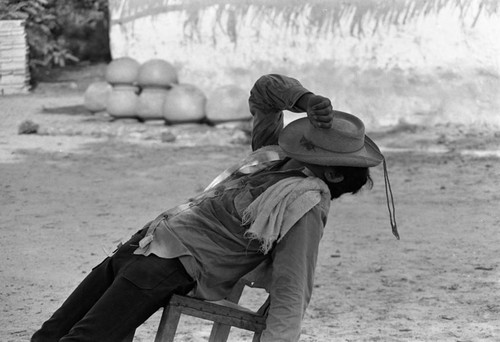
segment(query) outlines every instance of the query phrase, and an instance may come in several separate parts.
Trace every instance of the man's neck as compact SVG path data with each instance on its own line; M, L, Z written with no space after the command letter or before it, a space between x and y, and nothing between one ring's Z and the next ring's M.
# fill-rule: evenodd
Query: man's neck
M298 169L302 168L304 165L300 162L294 159L290 158L289 159L289 160L281 166L280 170L283 171Z

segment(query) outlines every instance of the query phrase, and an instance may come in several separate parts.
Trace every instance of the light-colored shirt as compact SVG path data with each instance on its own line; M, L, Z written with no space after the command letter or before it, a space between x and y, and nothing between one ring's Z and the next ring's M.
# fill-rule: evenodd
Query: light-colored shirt
M300 111L294 106L301 96L309 92L298 81L281 75L269 75L261 77L252 89L249 102L254 124L252 135L252 145L254 156L227 170L208 188L202 193L183 205L166 211L150 224L148 232L135 253L147 255L151 253L166 258L179 257L188 273L197 281L193 296L215 301L225 298L239 279L251 272L258 286L266 288L271 296L270 309L261 341L295 341L299 339L301 322L312 293L314 275L319 243L327 217L330 200L322 200L298 220L282 239L274 245L268 254L264 254L258 240L249 239L246 233L249 227L242 223L243 212L258 196L281 180L291 177L306 177L312 174L305 168L282 171L281 167L286 161L285 155L277 145L279 134L283 127L283 110Z

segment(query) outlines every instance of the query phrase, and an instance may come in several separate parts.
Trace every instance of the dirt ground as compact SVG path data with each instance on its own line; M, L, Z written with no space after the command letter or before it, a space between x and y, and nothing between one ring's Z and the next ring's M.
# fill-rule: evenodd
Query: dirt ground
M317 270L315 290L303 324L301 341L500 341L500 183L499 134L493 130L446 126L428 128L406 126L372 134L387 156L401 238L398 242L390 232L381 167L373 169L374 187L355 196L346 196L333 203L322 243ZM31 95L0 97L0 228L1 232L0 299L2 306L0 318L0 341L25 341L55 310L95 264L101 261L120 239L127 237L162 211L179 203L203 188L222 170L249 151L245 133L238 128L197 125L167 126L157 122L143 124L129 120L111 121L106 115L86 113L75 107L82 103L82 87L70 82L40 87ZM179 341L205 341L209 334L210 323L183 316L177 335ZM137 332L136 341L153 341L160 314L156 314ZM260 290L245 291L242 303L252 308L258 307L266 296ZM18 125L27 118L39 124L39 134L18 135ZM233 328L230 341L252 341L249 333ZM177 136L175 142L161 142L162 134Z

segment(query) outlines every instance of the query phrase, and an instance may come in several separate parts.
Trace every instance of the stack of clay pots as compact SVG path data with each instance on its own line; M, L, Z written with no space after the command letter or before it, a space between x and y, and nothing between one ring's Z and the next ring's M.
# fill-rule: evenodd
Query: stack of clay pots
M177 72L171 64L161 59L153 59L146 62L140 66L137 81L137 83L141 89L138 106L136 110L138 119L141 121L150 120L159 120L164 119L163 110L163 106L168 93L172 86L178 83L178 79Z
M140 65L136 60L128 57L124 57L113 60L107 67L105 77L107 82L113 87L108 97L106 109L109 115L115 118L136 118L136 110L139 99L139 88L136 83Z
M161 59L152 59L140 64L135 59L128 57L114 59L107 67L105 75L106 82L95 82L88 87L84 95L84 105L91 112L105 111L112 117L116 119L133 118L143 122L147 120L162 120L169 124L204 122L215 124L231 121L238 121L249 120L251 117L248 106L248 92L235 85L229 85L217 88L212 92L209 98L196 85L179 83L177 71L169 62Z
M99 81L90 84L87 88L84 94L84 107L93 113L98 112L106 111L108 98L110 93L111 93L112 87L110 84L104 81Z
M173 87L167 94L163 108L163 114L167 124L175 124L193 122L202 122L205 118L206 95L197 87L190 84L180 84Z

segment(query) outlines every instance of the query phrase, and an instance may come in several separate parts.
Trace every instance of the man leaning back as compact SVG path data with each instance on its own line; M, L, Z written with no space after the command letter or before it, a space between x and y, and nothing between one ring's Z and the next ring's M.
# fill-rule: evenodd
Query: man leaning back
M209 300L224 299L239 279L245 276L255 281L269 292L271 300L265 329L261 337L261 342L298 341L303 317L311 297L319 244L327 218L331 201L347 193L354 194L371 182L369 168L383 163L386 170L384 157L377 146L365 133L363 122L354 115L334 110L330 100L307 90L295 79L281 75L264 75L257 81L251 91L249 103L253 117L252 152L244 160L224 171L204 191L187 202L166 211L147 224L94 269L32 337L32 341L120 341L168 302L173 293L186 294ZM307 117L296 120L284 127L283 110L307 113ZM384 172L393 233L398 237L393 208L392 194Z

